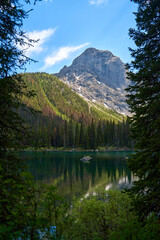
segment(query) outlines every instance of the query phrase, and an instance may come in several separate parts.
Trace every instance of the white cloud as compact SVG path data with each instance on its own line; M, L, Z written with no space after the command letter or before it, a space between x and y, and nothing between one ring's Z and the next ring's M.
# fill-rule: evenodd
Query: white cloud
M57 28L51 29L53 28L51 28L44 30L40 31L36 31L30 32L27 33L27 37L30 39L37 41L38 42L32 43L30 44L33 46L27 47L27 42L25 47L24 45L23 47L23 51L25 48L25 52L26 56L30 57L33 53L34 53L38 54L44 50L44 45L43 45L55 32ZM19 48L22 49L22 47Z
M88 43L86 43L81 45L75 46L68 46L59 48L59 50L55 52L55 51L49 56L46 57L44 61L45 63L41 70L43 71L44 70L56 64L56 63L68 58L70 54L78 50L83 48L88 45L90 44Z
M99 5L104 4L108 2L108 0L91 0L88 2L92 5Z

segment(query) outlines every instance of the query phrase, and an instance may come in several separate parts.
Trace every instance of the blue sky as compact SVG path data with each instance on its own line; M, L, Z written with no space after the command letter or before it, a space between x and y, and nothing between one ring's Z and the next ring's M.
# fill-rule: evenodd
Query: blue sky
M102 50L109 50L115 55L121 58L124 63L131 61L130 53L127 47L134 47L134 42L128 37L128 29L131 27L135 27L135 18L132 12L136 11L137 7L134 3L129 0L42 0L42 2L38 2L35 6L29 5L27 9L33 8L33 12L30 12L29 16L24 22L24 30L28 32L28 36L33 39L39 39L39 42L26 51L26 55L38 61L38 63L32 63L26 66L27 68L27 72L34 72L41 71L51 73L57 73L65 65L69 66L75 57L79 56L86 48L93 47Z

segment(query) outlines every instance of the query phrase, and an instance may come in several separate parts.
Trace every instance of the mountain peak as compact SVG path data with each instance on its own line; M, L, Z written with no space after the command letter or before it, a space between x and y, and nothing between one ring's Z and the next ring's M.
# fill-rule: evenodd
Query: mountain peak
M128 81L126 77L125 65L124 64L119 57L114 56L110 51L104 50L100 50L93 48L87 48L81 55L74 59L70 67L64 66L58 74L55 75L65 82L75 91L86 98L92 101L96 101L101 102L106 106L117 111L121 112L128 112L127 107L125 100L124 89L127 87ZM120 100L116 101L117 97Z
M106 50L101 50L91 47L89 48L88 48L81 54L85 54L88 53L86 54L99 53L111 53L113 55L110 51Z
M105 50L100 50L93 48L87 48L82 54L75 59L74 60L72 65L80 64L80 62L82 62L88 65L93 65L94 68L95 66L95 64L101 64L101 65L106 62L113 58L114 56L111 52L106 50L104 51Z

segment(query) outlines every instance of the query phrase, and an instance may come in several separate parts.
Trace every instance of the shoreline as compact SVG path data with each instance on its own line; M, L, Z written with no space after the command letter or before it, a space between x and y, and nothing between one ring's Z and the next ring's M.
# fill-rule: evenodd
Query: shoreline
M27 152L125 152L123 151L127 152L131 152L135 151L134 149L124 148L119 148L119 149L112 147L110 149L110 147L106 149L104 148L98 149L100 148L94 149L96 150L90 149L84 149L76 148L78 149L74 148L70 149L68 148L64 149L66 148L56 148L52 149L46 148L37 148L39 149L31 148L27 148L19 151L24 152L22 151Z

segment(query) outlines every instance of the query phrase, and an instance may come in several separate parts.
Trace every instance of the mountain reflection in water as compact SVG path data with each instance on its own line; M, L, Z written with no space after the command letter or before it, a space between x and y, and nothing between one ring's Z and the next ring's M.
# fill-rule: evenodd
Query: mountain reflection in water
M125 158L129 156L130 152L86 152L92 159L89 163L85 163L79 160L85 155L85 152L44 152L46 153L38 152L39 153L31 152L22 152L20 154L21 158L25 159L29 170L37 183L43 183L52 184L56 185L60 193L68 197L74 195L86 194L97 189L104 189L108 190L109 188L114 187L122 188L127 187L132 183L133 179L133 174L128 170Z

